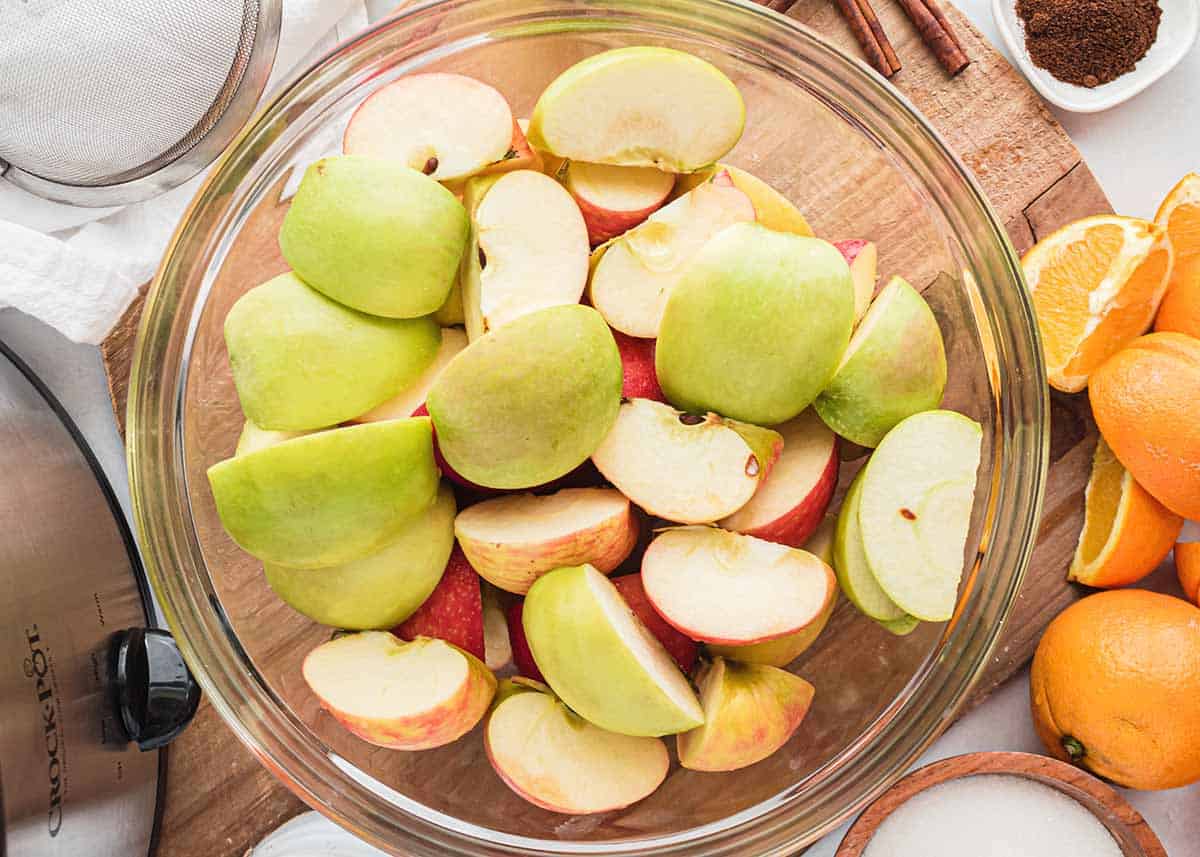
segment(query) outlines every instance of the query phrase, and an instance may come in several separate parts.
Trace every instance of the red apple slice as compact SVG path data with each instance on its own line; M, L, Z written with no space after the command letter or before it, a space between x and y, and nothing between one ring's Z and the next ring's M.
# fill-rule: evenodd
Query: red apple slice
M685 527L664 531L650 544L643 557L642 582L652 606L667 622L692 639L726 645L742 645L775 639L795 633L818 621L838 591L833 571L813 554L756 538L709 527Z
M613 578L613 582L632 612L663 646L684 672L690 674L697 660L699 647L697 643L678 631L668 623L657 613L647 597L639 573Z
M490 499L464 509L455 519L455 532L462 549L477 572L496 587L523 595L538 577L554 568L589 563L603 573L610 573L629 555L637 541L638 525L628 499L612 488L570 488L548 495L516 494Z
M436 378L453 357L467 346L468 342L465 332L461 328L449 327L441 330L441 343L432 363L414 383L391 399L384 402L352 421L358 423L404 418L416 415L418 410L424 405L426 397Z
M577 201L588 228L589 240L593 246L613 238L638 225L665 203L675 183L675 175L650 167L629 167L578 162L571 162L566 171L565 184Z
M632 337L613 329L613 335L620 353L623 371L622 397L627 399L642 398L665 402L666 398L658 382L655 364L655 350L656 340Z
M875 243L862 239L852 239L834 242L834 246L840 251L850 267L855 297L855 308L854 317L856 324L865 314L874 296L877 279L878 252Z
M549 811L573 815L591 814L618 810L648 796L664 781L670 764L665 744L660 738L628 736L605 730L579 717L551 693L514 683L490 714L483 738L490 763L504 782L526 801Z
M544 683L545 679L534 659L526 637L522 620L523 608L523 599L511 605L506 613L507 625L512 646L513 662L522 676Z
M470 731L486 712L497 686L494 676L480 660L445 641L422 637L406 644L387 632L371 631L341 636L316 648L305 659L302 670L304 679L325 708L349 731L372 744L397 750L423 750L450 743Z
M443 73L424 73L404 77L379 89L360 104L347 126L343 139L343 149L346 154L398 161L439 181L454 181L477 173L492 164L503 161L509 149L516 123L506 99L491 86L462 75Z
M399 637L409 641L421 636L443 639L466 651L482 661L485 655L482 598L479 577L461 550L456 546L451 554L441 580L427 599L407 620L392 631Z
M835 434L809 409L776 429L783 437L783 450L769 476L750 500L736 512L719 523L725 529L794 547L801 547L821 523L836 486L839 466Z

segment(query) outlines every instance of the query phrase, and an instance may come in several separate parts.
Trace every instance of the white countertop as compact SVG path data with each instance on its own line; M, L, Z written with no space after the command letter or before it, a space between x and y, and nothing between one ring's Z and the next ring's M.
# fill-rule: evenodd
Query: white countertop
M1167 77L1131 101L1108 112L1084 116L1055 112L1078 146L1118 212L1151 218L1162 196L1187 172L1200 170L1200 51L1198 47ZM128 492L123 447L116 429L99 352L95 348L73 344L35 321L12 310L0 311L0 337L38 372L80 427L109 478L128 516ZM950 729L922 759L926 762L965 752L984 750L1042 751L1029 717L1027 676L1022 675L1001 688L990 700ZM1156 793L1127 792L1132 803L1143 813L1164 842L1170 857L1200 857L1200 784L1188 788ZM991 41L1003 51L990 14L988 0L957 0L958 4ZM839 830L807 852L812 857L831 857L842 834ZM387 2L369 2L368 7L386 8ZM1158 573L1163 580L1171 572L1165 568Z

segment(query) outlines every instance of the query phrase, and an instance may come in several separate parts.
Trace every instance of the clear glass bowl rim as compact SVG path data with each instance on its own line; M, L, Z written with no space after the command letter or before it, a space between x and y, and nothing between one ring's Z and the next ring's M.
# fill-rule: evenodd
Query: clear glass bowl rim
M128 460L134 516L152 585L190 665L218 713L259 760L305 802L383 850L418 857L548 854L552 853L642 857L793 854L861 809L893 783L952 720L986 665L1019 588L1034 545L1046 478L1049 435L1048 396L1038 330L1016 252L974 178L906 99L874 73L796 22L744 0L449 0L412 6L332 51L284 88L230 147L196 196L171 241L148 295L135 354L128 407ZM982 538L987 547L970 570L955 618L946 627L937 652L872 727L804 784L741 813L681 833L632 841L554 842L496 833L431 810L396 794L388 801L328 755L282 705L249 662L222 610L190 520L183 452L184 390L196 315L211 285L210 261L248 188L257 146L279 134L295 111L321 102L373 60L372 52L406 32L416 41L390 53L401 64L476 39L533 32L529 27L675 32L706 39L794 79L875 138L924 182L940 170L954 188L933 201L973 254L976 269L963 282L984 314L982 335L993 387L996 461ZM469 8L473 18L422 42L421 28L428 18Z

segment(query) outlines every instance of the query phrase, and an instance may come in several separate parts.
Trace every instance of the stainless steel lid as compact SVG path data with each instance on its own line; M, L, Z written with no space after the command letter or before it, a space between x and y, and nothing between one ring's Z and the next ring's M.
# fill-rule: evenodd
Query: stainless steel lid
M167 633L148 629L148 596L134 544L106 481L68 418L22 363L0 343L0 824L0 857L138 857L149 853L154 838L161 775L159 747L176 734L194 713L200 694Z

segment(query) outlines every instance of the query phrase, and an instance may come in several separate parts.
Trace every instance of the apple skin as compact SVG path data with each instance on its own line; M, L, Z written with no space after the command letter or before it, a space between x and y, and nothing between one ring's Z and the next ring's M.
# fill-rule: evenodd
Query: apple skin
M306 284L344 305L373 315L394 318L414 318L435 312L446 301L467 244L469 225L465 208L452 193L432 179L398 163L353 156L323 158L308 167L283 222L278 240L285 260Z
M620 355L607 325L594 309L580 305L553 307L525 315L477 339L451 361L437 378L426 402L437 431L439 448L449 466L468 480L490 488L522 489L537 486L568 474L586 460L602 442L618 416L622 378Z
M674 176L653 168L623 167L575 162L566 168L565 185L577 202L587 227L590 245L596 246L622 234L642 222L665 203L674 185ZM616 193L610 191L624 191L626 207L614 207Z
M224 336L239 400L248 420L263 430L301 431L325 428L353 418L391 397L420 377L436 356L440 335L437 327L430 319L389 319L374 317L341 305L304 284L290 272L274 278L250 290L236 301L224 321Z
M657 789L669 771L669 758L664 742L657 738L626 736L596 727L567 708L553 693L510 681L503 691L503 698L494 704L484 732L485 751L497 775L519 796L542 809L574 816L615 811L643 799Z
M863 239L852 239L833 242L850 267L855 295L855 323L859 322L865 314L874 296L878 275L878 252L875 243Z
M633 613L664 647L685 674L690 674L695 666L699 651L699 645L673 627L656 612L645 593L640 574L630 574L611 579Z
M655 340L632 337L614 329L612 332L620 353L623 371L622 397L626 399L643 398L661 402L667 401L658 382L655 366Z
M736 770L763 761L787 743L807 714L815 692L811 684L795 675L775 667L734 662L719 657L703 667L697 677L705 712L706 723L696 729L678 736L677 746L680 763L686 769L714 772Z
M496 680L490 670L476 657L441 640L422 638L406 643L383 631L365 631L334 639L312 650L304 662L303 675L324 708L348 731L371 744L395 750L414 751L434 748L453 742L473 729L487 712L496 688ZM399 656L420 658L421 665L462 671L461 682L452 694L423 711L391 717L366 715L341 709L321 696L321 691L313 684L319 684L317 659L333 650L335 657L348 659L347 672L370 676L370 667L380 664L362 664L360 653L365 642L370 656L385 658L385 664ZM421 671L415 669L408 679L413 680Z
M562 489L550 495L514 494L483 501L463 510L454 525L459 545L479 575L499 589L523 596L536 579L545 573L559 567L588 563L606 575L614 570L627 558L637 542L640 528L628 500L611 488ZM547 528L539 538L532 538L524 526L514 534L503 522L519 517L530 521L540 519ZM568 521L564 517L586 505L591 507L584 521Z
M897 276L882 290L857 329L831 381L814 402L814 407L826 424L840 435L861 446L876 447L893 427L911 415L938 408L947 382L947 363L943 341L937 321L928 305L917 291Z
M466 334L459 328L443 328L440 332L440 343L434 358L422 374L403 389L400 393L357 417L353 422L369 422L423 415L416 412L424 406L425 399L437 376L455 355L465 349L468 343Z
M296 611L321 624L349 630L386 629L403 622L427 600L442 577L454 542L453 527L455 504L453 492L443 484L430 508L408 518L396 539L377 552L341 565L316 569L294 569L267 563L264 569L267 581L275 593Z
M321 568L356 560L380 549L401 534L408 518L430 507L439 488L429 419L417 418L330 429L216 463L206 471L218 513L227 532L241 548L262 560L295 568Z
M659 382L673 406L692 412L713 411L734 419L766 427L788 421L805 409L828 384L849 341L853 314L853 292L849 269L835 247L819 239L773 232L757 224L738 223L725 229L704 246L669 295L657 338L656 366Z
M461 550L456 546L451 552L440 580L427 599L404 621L392 630L398 638L411 641L421 637L443 639L482 661L485 657L483 607L479 577Z
M897 605L879 585L870 569L865 553L859 520L859 507L865 468L855 476L844 497L835 530L833 564L841 590L855 607L863 614L887 627L889 623L902 622L908 618L904 610Z
M442 475L457 485L482 497L494 496L505 492L498 489L489 488L470 481L453 469L446 461L438 445L436 427L432 428L433 452L435 463ZM429 417L429 412L426 404L423 403L413 411L412 417Z
M545 678L540 671L529 647L522 620L523 610L523 599L512 604L506 613L506 618L513 651L513 661L521 675L540 682L545 683Z

